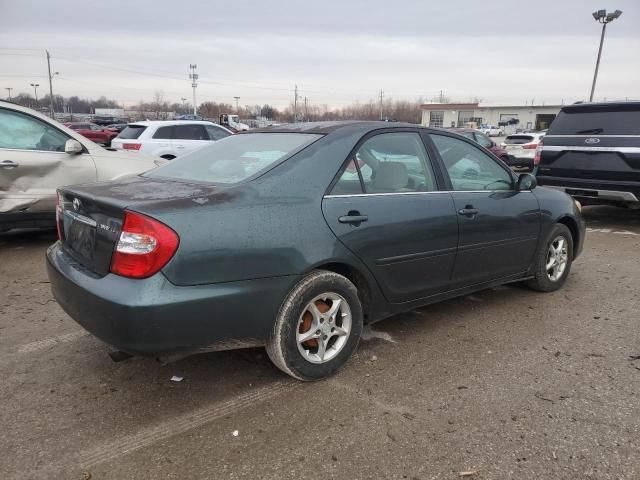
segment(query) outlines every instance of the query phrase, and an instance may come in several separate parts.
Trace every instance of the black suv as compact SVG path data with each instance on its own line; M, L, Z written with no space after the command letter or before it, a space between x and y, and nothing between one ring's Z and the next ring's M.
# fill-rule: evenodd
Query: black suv
M614 204L640 208L640 102L614 102L610 103L583 103L563 107L551 126L536 159L539 163L536 173L538 184L562 190L576 198L584 204Z

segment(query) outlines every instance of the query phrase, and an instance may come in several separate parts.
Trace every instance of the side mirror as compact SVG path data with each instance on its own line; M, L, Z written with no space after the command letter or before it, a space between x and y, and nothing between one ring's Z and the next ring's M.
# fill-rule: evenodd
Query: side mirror
M517 187L518 191L524 191L533 190L537 185L537 181L535 176L529 173L524 173L519 175L517 183Z
M70 154L77 154L82 153L84 149L81 143L76 140L72 139L70 139L66 141L65 146L65 153Z

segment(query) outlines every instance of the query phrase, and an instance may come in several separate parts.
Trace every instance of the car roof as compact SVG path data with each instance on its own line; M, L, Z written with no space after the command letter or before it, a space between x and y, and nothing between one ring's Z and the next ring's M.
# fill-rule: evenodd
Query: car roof
M371 121L351 120L345 120L341 121L329 121L315 122L293 123L254 129L243 133L243 134L276 132L281 133L299 133L320 134L324 135L345 129L354 130L361 130L363 134L369 131L382 129L405 128L417 128L426 129L422 125L416 124L397 122Z
M586 102L569 105L562 107L560 111L569 112L576 112L585 111L583 112L591 111L595 112L601 110L611 111L612 110L619 110L623 111L634 110L640 110L640 101L616 101L614 102Z
M479 130L467 127L458 127L454 128L449 128L446 130L452 131L456 133L461 133L474 132L483 133L479 131Z

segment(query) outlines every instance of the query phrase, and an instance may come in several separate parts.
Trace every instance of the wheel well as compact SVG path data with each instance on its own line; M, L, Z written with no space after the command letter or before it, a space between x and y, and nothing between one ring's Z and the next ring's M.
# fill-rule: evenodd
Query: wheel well
M166 155L163 155L160 157L168 160L171 160L177 158L173 155L169 154L164 154Z
M565 225L569 229L571 233L574 246L574 253L578 249L577 247L582 240L580 237L579 230L575 220L569 217L563 217L558 220L558 223Z
M371 301L371 290L368 282L364 275L357 269L347 264L335 262L317 266L316 269L331 271L347 278L356 286L363 310L364 322L367 323L370 317Z

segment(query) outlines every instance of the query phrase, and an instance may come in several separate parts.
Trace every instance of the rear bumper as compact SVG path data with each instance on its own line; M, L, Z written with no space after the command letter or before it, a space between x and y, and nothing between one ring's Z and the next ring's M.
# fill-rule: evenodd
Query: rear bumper
M60 306L79 324L104 342L130 354L155 356L160 355L177 355L262 345L270 332L282 300L299 277L288 276L195 286L177 286L171 283L160 273L142 281L109 274L99 279L84 271L62 250L59 242L47 250L47 269L53 294Z
M19 228L38 228L55 229L56 225L55 216L55 212L22 212L20 213L0 213L0 230Z
M640 202L640 182L612 182L600 180L591 180L544 176L538 176L537 179L539 184L550 188L554 188L563 191L571 196L580 200L586 200L590 202L616 202L635 203Z
M511 154L510 153L505 161L509 166L514 167L520 167L533 168L533 161L534 161L533 157L517 157Z

